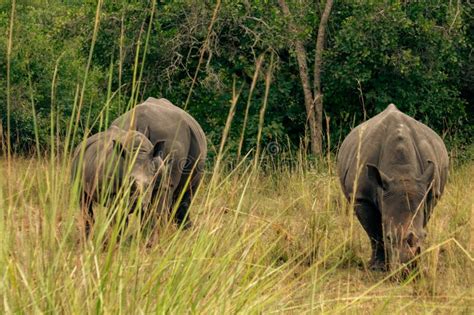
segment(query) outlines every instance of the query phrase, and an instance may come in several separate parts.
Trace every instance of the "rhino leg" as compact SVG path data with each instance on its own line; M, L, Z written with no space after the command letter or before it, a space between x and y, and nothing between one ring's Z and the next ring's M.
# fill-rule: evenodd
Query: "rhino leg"
M86 193L83 193L81 200L81 207L83 215L84 221L85 235L87 239L90 235L91 227L94 223L95 219L94 220L93 205L93 201L91 197Z
M192 223L189 217L188 210L191 202L192 196L192 189L187 189L183 195L179 204L178 208L174 217L174 219L178 226L182 226L184 228L182 229L187 229L191 227ZM178 201L177 199L173 204Z
M367 202L363 201L358 201L355 206L355 212L358 219L364 229L368 235L371 243L372 252L371 259L369 262L369 266L371 270L386 270L385 255L383 240L383 234L381 220L381 215L377 208L371 204Z

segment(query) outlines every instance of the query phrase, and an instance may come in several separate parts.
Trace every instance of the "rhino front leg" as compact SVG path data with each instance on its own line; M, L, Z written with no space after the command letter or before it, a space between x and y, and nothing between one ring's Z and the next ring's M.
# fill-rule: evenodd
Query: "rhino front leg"
M82 197L81 198L81 207L84 223L84 230L86 239L89 237L92 225L93 225L95 220L94 218L93 207L93 203L92 199L87 193L83 193Z
M381 215L378 209L370 203L366 201L356 201L355 208L355 212L358 219L370 239L372 252L371 256L371 260L369 262L369 266L371 270L386 270L386 266L385 253L383 241L383 233L381 219Z

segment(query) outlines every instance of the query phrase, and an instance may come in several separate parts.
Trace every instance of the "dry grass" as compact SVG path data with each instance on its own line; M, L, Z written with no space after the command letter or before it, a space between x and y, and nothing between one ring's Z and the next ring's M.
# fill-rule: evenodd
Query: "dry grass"
M140 232L132 221L126 238L115 241L100 235L114 229L106 221L107 209L97 208L102 215L95 227L95 237L88 242L81 241L78 225L79 210L64 167L37 160L15 159L12 164L14 177L2 177L0 194L2 251L0 265L2 282L1 293L4 313L58 312L65 313L146 313L153 312L242 313L269 312L298 313L316 312L331 313L387 313L439 312L472 313L474 304L472 251L473 247L471 219L473 214L474 164L468 164L451 171L449 184L429 224L428 250L422 256L422 273L418 279L398 282L389 279L389 274L367 271L364 264L369 258L369 244L366 236L341 194L336 177L328 172L326 167L312 168L300 165L257 173L250 162L227 176L220 174L214 187L204 184L192 207L191 214L195 224L191 230L181 231L174 227L157 229L153 235ZM2 160L2 171L6 174L6 161Z

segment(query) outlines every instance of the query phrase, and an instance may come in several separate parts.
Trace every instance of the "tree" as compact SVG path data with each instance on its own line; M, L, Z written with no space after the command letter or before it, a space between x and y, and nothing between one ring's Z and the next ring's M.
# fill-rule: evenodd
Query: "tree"
M315 58L313 80L313 89L311 90L307 61L307 54L302 40L296 35L293 40L299 68L300 77L304 94L304 99L308 122L310 127L311 152L315 155L320 155L322 152L322 124L323 102L321 84L321 76L322 56L324 48L325 33L329 17L333 4L333 0L327 0L320 21L317 36L315 51ZM297 35L298 31L294 23L290 12L285 0L278 0L283 13L288 20L288 25L290 33Z

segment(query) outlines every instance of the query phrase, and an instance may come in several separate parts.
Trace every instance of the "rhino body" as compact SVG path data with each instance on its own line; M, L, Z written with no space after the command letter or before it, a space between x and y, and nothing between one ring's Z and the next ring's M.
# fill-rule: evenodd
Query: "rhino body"
M73 157L72 172L73 181L79 181L81 196L81 207L86 217L86 234L89 234L91 224L94 220L93 209L93 203L101 203L108 206L120 189L126 188L123 184L130 184L132 200L135 204L140 196L142 205L147 207L151 200L151 193L154 183L160 179L164 163L161 157L161 143L154 146L143 134L135 131L125 131L116 127L112 127L107 130L96 134L86 139L76 147Z
M112 125L125 130L135 130L144 134L152 143L163 142L163 157L168 169L169 178L162 192L165 196L165 202L160 203L163 207L168 208L178 206L176 214L174 218L177 223L189 227L191 223L187 214L191 200L202 179L207 151L207 144L205 135L201 127L192 116L166 99L158 99L150 97L143 103L135 107L115 120ZM158 194L159 187L155 184L155 194Z
M372 250L371 269L383 269L394 264L406 263L420 253L422 242L426 235L425 228L436 202L441 197L447 179L449 162L446 148L442 140L432 129L399 111L394 105L390 104L384 111L353 129L343 142L338 153L337 162L338 173L343 192L349 202L354 201L355 214L370 238Z

